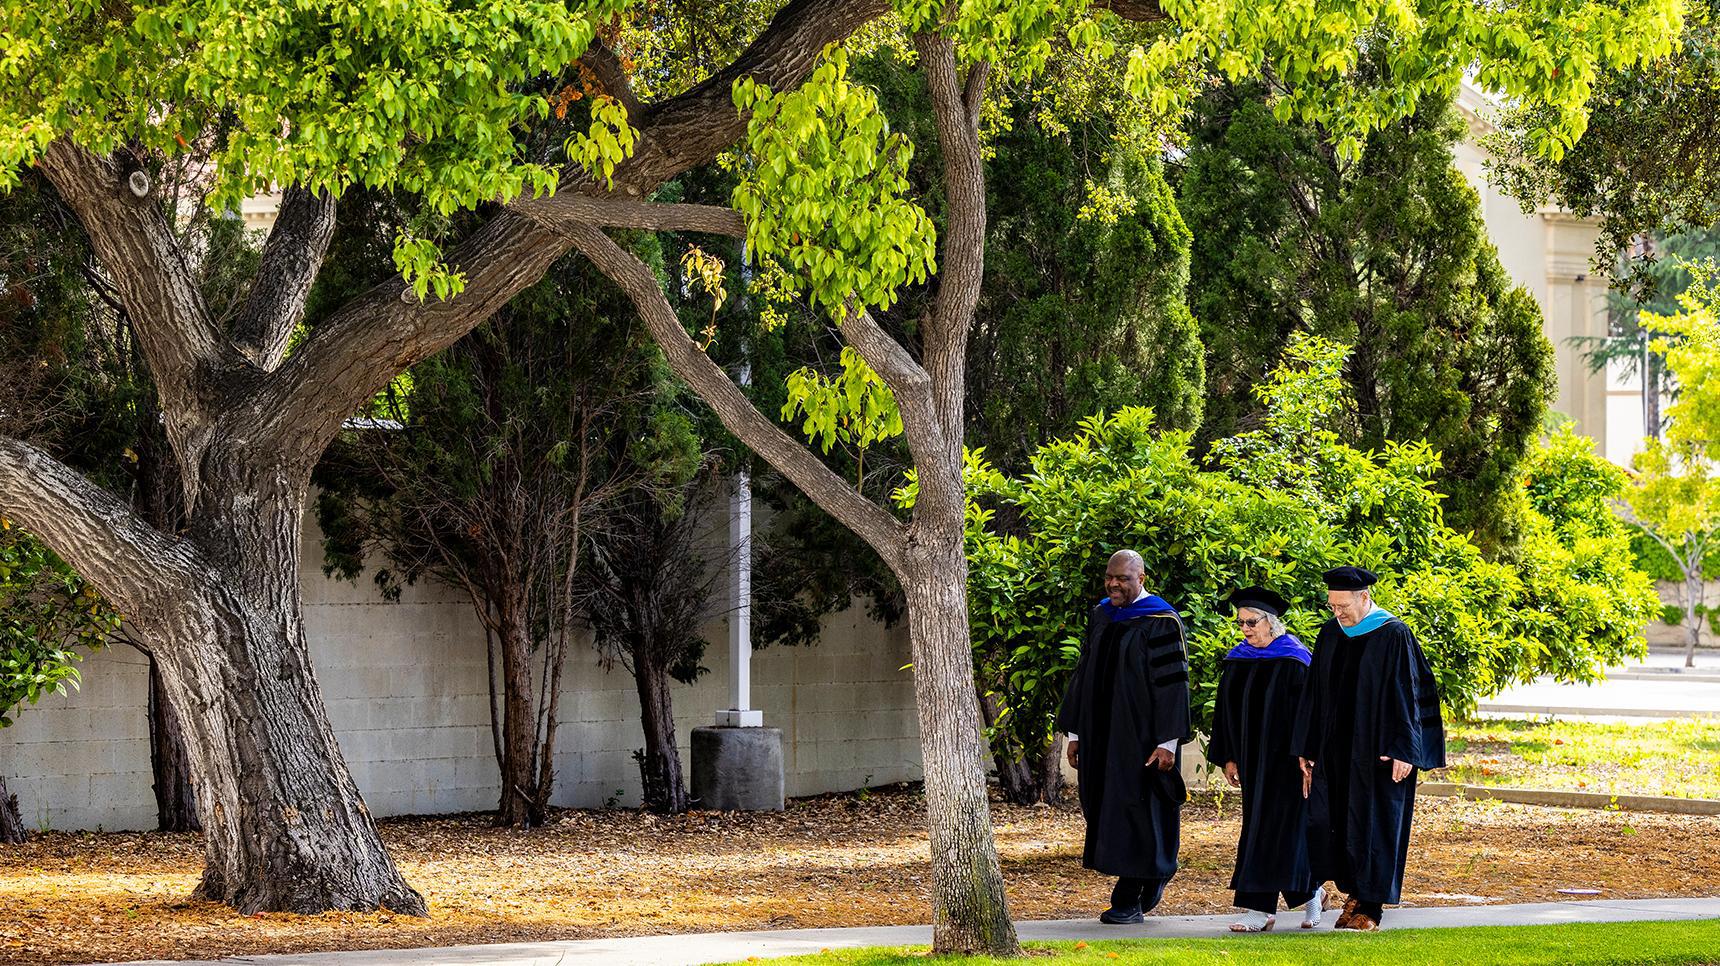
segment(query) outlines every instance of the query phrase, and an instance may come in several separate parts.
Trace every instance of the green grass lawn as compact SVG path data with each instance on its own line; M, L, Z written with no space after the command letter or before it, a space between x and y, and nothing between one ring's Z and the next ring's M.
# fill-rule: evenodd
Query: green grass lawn
M1079 949L1074 942L1028 944L1027 959L964 958L940 960L965 966L1051 962L1074 964L1221 964L1239 966L1318 963L1322 966L1419 966L1423 964L1546 964L1550 966L1588 966L1592 964L1630 964L1634 966L1720 963L1720 921L1710 921L1418 929L1364 934L1315 933L1268 934L1208 939L1150 939L1097 942ZM753 960L766 963L871 966L928 962L924 948L879 948L875 947L784 959Z
M1519 720L1489 720L1453 725L1448 732L1448 768L1428 775L1429 779L1480 785L1579 790L1624 795L1654 795L1689 798L1720 798L1720 719L1684 719L1642 724L1607 724L1584 722L1541 723Z

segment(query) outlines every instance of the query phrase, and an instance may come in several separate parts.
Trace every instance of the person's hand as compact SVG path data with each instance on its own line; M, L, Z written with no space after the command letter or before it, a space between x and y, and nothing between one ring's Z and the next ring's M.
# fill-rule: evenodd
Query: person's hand
M1302 790L1304 798L1308 798L1310 794L1313 775L1313 768L1314 762L1308 759L1299 756L1298 759L1302 773Z
M1410 773L1412 766L1407 762L1390 758L1389 756L1380 756L1380 762L1392 762L1392 779L1394 783L1402 782Z
M1175 758L1172 752L1163 748L1155 748L1146 764L1150 767L1156 767L1162 771L1170 771L1175 765Z
M1231 761L1223 764L1223 772L1226 779L1231 786L1240 788L1241 784L1239 776L1237 762Z
M1070 739L1066 745L1066 756L1069 763L1072 768L1079 770L1078 740Z

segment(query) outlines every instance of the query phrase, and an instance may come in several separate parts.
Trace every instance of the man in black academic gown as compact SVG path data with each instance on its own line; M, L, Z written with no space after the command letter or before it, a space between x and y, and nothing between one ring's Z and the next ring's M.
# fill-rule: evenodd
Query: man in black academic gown
M1361 567L1345 566L1324 573L1333 620L1326 621L1317 638L1294 738L1309 801L1309 851L1316 881L1332 880L1348 897L1335 928L1367 931L1378 928L1384 905L1399 902L1412 821L1416 769L1444 767L1444 740L1439 698L1432 672L1412 632L1400 621L1374 603L1369 590L1377 576Z
M1134 551L1122 550L1108 560L1105 579L1106 597L1092 609L1084 646L1058 716L1058 729L1068 735L1067 756L1080 775L1078 789L1086 826L1083 866L1119 879L1101 921L1110 924L1138 923L1161 900L1164 887L1176 870L1180 835L1180 810L1188 795L1178 772L1178 745L1191 739L1187 662L1180 615L1163 600L1145 592L1143 559Z

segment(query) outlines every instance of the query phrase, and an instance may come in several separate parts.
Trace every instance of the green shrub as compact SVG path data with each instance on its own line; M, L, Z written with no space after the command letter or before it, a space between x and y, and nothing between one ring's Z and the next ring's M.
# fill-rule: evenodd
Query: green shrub
M1261 428L1215 443L1210 466L1195 464L1188 432L1154 432L1152 412L1136 408L1088 418L1074 437L1043 445L1022 477L1007 477L970 453L967 536L973 633L981 682L1001 682L992 696L1004 713L993 730L998 751L1044 747L1110 552L1127 547L1142 553L1151 589L1176 605L1186 619L1195 717L1201 729L1209 721L1221 657L1239 639L1222 599L1235 587L1256 583L1273 587L1294 603L1286 624L1310 644L1325 616L1322 571L1346 562L1364 565L1382 574L1375 596L1419 634L1451 713L1466 714L1480 697L1543 674L1582 681L1646 647L1639 630L1659 608L1649 577L1635 569L1627 533L1607 505L1624 487L1624 475L1594 454L1589 441L1566 431L1540 443L1520 471L1524 538L1509 559L1488 560L1468 537L1445 525L1432 480L1439 458L1424 443L1389 443L1377 453L1346 446L1331 429L1345 398L1340 377L1346 349L1313 337L1299 337L1260 391L1268 410Z

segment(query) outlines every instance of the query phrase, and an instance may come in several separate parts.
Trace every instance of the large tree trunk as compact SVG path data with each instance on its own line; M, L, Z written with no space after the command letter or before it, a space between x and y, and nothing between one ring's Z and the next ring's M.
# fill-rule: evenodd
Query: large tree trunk
M0 774L0 844L23 844L26 839L26 830L21 819L16 797L8 790L3 774Z
M531 633L527 608L527 590L519 580L503 580L501 591L499 642L502 659L502 758L499 764L502 784L497 825L528 828L537 823L535 776L533 769L536 729L532 706L532 678L530 665Z
M157 658L163 691L181 726L197 793L197 812L205 834L206 868L196 896L226 903L242 912L388 909L417 916L427 914L422 897L408 886L390 858L338 747L313 669L302 621L300 546L305 484L292 485L290 472L246 465L244 459L206 459L201 497L187 533L211 569L204 584L186 586L178 597L142 609L134 618Z
M923 527L916 523L914 543L908 548L902 584L907 600L933 871L934 948L943 954L956 952L1013 955L1018 951L1015 931L1009 915L1001 870L992 833L982 751L985 747L975 688L966 592L967 568L960 527Z
M668 673L647 643L642 642L635 646L632 664L641 708L641 721L645 745L637 755L641 771L643 808L661 814L679 814L687 811L689 805L676 738L672 706L671 683Z
M154 658L145 652L149 659L149 691L148 712L150 732L151 762L158 813L158 829L167 832L194 832L202 830L196 811L196 800L191 778L191 767L178 721L164 688L159 668Z

